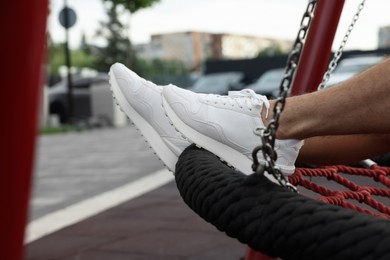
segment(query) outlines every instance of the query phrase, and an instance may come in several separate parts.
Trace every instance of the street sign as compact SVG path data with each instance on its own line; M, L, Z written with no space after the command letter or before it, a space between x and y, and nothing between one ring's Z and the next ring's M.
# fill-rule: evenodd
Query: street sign
M73 26L76 22L76 14L74 10L68 7L64 7L60 12L59 15L59 19L60 23L64 28L68 29ZM67 18L66 16L67 14Z

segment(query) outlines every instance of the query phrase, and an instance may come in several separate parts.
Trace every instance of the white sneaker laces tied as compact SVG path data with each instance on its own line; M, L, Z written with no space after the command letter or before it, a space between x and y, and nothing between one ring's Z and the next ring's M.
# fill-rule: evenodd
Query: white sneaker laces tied
M251 110L252 107L258 107L262 108L263 104L266 109L266 118L268 118L268 116L270 108L270 104L266 96L261 95L257 94L251 89L244 89L240 91L229 91L228 93L228 97L232 98L232 101L234 101L239 104L240 107L243 107L244 105Z

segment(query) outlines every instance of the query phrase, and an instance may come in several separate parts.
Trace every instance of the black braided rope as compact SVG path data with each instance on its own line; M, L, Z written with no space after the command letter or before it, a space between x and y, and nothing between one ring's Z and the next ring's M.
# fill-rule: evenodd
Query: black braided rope
M253 249L264 253L272 257L278 256L284 259L309 259L313 260L324 259L390 259L390 221L361 214L351 210L313 200L292 192L269 181L263 176L253 175L247 176L228 167L224 164L214 155L207 151L191 145L182 153L176 166L176 182L181 195L187 205L203 218L231 237L236 238Z

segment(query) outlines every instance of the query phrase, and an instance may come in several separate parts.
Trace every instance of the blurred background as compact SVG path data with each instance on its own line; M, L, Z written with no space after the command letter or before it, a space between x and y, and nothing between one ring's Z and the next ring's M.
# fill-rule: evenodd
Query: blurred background
M158 0L154 1L96 0L81 1L71 0L51 0L50 5L50 14L48 19L47 92L43 122L47 124L66 123L70 118L69 109L73 112L72 118L77 122L91 120L93 124L121 124L125 122L116 122L111 111L98 111L104 109L100 104L104 100L94 86L104 84L110 65L116 62L123 63L143 77L162 85L171 83L200 92L225 94L229 89L240 89L248 86L260 93L271 97L281 79L286 59L296 35L302 14L308 1L304 0L291 2L287 0L265 1L245 0L241 1L203 0ZM342 58L360 55L379 56L387 53L390 42L390 19L385 13L390 3L383 0L375 0L367 3L345 47L346 53ZM358 7L357 1L346 2L332 49L337 50ZM69 108L69 97L67 97L66 36L68 42L73 88L74 108ZM66 32L59 19L60 13L66 4L73 11L75 22ZM352 72L378 61L366 59L359 61L359 68L346 68ZM261 80L266 70L280 69L275 71Z
M165 85L171 83L197 92L224 94L231 90L250 88L270 98L277 96L287 57L297 34L308 0L110 0L50 0L47 30L46 80L43 89L36 166L28 232L28 259L185 259L172 254L174 243L170 245L171 257L131 258L131 245L142 247L133 241L124 239L138 230L143 225L150 225L150 216L160 214L160 218L177 227L179 221L198 230L190 230L192 235L203 230L217 242L218 237L207 228L199 228L200 224L189 224L189 219L196 216L190 212L175 210L179 207L185 208L173 185L146 200L123 206L113 214L109 213L92 221L88 228L77 226L79 222L117 205L118 201L110 197L106 206L89 214L83 214L90 209L83 202L92 205L91 199L137 182L146 176L151 176L155 188L172 181L173 177L165 172L169 178L160 178L158 173L163 166L128 119L115 104L110 91L108 73L110 66L116 62L123 63L141 76L158 84ZM368 0L345 47L344 55L327 84L332 85L348 78L380 61L390 53L390 2L386 0ZM346 0L332 49L337 50L358 8L360 1ZM206 256L190 259L239 259L230 257L217 258L230 248L236 250L230 256L243 256L242 245L226 241L222 233L222 240L217 251ZM159 222L154 228L164 235L169 224ZM106 252L101 248L92 254L90 248L101 243L108 244ZM144 182L137 197L151 190ZM145 236L144 243L165 239ZM101 240L107 234L110 239L96 242L96 232ZM160 212L151 210L139 213L149 206L155 208ZM172 200L164 208L157 205L167 202L163 199ZM127 253L119 257L119 251L123 254L123 248L128 248ZM53 233L70 226L61 234ZM107 226L120 223L109 231ZM118 252L115 258L107 252ZM68 15L64 17L64 7ZM106 216L114 216L115 221ZM206 249L200 245L199 251ZM141 252L149 252L148 247Z

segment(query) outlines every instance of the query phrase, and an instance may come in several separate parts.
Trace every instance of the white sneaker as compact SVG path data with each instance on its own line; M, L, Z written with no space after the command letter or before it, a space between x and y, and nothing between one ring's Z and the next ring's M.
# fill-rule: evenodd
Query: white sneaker
M228 163L240 171L246 174L250 174L253 172L251 168L252 162L252 150L261 143L260 137L254 133L257 128L265 128L260 115L263 108L269 109L269 102L265 96L258 95L252 90L248 89L240 91L230 92L228 96L224 96L209 94L199 94L173 86L168 86L163 89L162 97L164 109L169 118L176 128L180 132L191 141L215 154ZM276 164L281 169L282 173L288 175L294 173L295 168L294 164L303 142L299 140L276 140L275 147L278 157ZM265 160L259 152L259 161L265 164Z
M140 77L120 63L112 64L109 74L112 91L115 98L121 108L133 122L141 132L150 145L158 156L171 171L174 172L176 163L180 154L189 144L175 129L170 123L164 112L161 102L161 93L163 87L159 86Z

